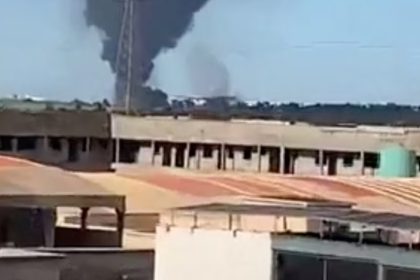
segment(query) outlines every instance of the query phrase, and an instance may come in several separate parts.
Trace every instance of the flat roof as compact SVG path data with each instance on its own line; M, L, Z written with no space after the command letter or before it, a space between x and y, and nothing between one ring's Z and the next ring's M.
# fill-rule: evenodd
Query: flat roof
M55 167L49 167L15 158L0 156L0 206L17 207L43 207L47 208L64 207L110 207L125 211L125 197L121 195L117 195L107 190L96 184L71 173Z
M0 251L0 259L24 259L45 258L62 258L65 256L57 253L43 252L33 250L29 250L14 248L1 248Z
M416 231L420 230L420 217L383 212L376 213L348 208L312 207L290 207L270 205L231 204L217 203L211 203L209 204L175 208L174 211L210 212L215 212L231 214L279 216L304 217L326 221L348 223L357 223L385 229Z
M360 245L341 241L323 240L307 237L287 235L276 235L274 238L272 243L273 249L280 253L306 255L317 257L323 257L327 259L334 259L339 258L350 259L355 261L379 263L385 266L414 269L420 269L420 253L415 250L408 250L403 248L375 245Z

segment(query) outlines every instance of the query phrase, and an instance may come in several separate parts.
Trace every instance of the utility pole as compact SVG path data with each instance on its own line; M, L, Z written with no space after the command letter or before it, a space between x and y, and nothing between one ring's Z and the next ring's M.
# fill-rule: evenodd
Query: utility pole
M116 72L117 76L116 87L117 103L120 103L122 96L124 100L122 104L127 115L130 112L131 108L132 75L134 35L134 0L124 0L123 16L122 20L116 60Z

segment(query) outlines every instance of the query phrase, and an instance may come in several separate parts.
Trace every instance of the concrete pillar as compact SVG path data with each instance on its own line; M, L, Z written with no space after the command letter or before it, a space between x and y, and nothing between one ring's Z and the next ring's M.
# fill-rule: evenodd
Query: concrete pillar
M226 170L226 145L227 144L223 143L222 142L220 150L221 152L221 170Z
M122 247L123 245L123 234L124 228L125 212L119 209L116 209L117 225L117 235L119 246Z
M361 151L360 154L361 168L360 173L363 177L365 174L365 152L363 151Z
M261 145L258 145L257 148L258 163L257 167L257 171L260 172L261 172L262 156L262 149Z
M115 140L115 163L119 163L120 161L120 140L121 139L117 138Z
M190 152L191 146L190 142L187 142L186 145L186 147L184 151L184 168L189 169L190 167Z
M170 150L171 154L171 160L170 167L176 167L176 161L177 147L175 146L171 146Z
M12 151L13 153L17 153L18 151L18 140L17 138L13 138L12 141Z
M197 145L196 150L196 169L200 169L201 167L201 161L203 149L203 146L199 145Z
M55 231L56 217L56 213L55 209L43 209L45 210L41 210L43 222L44 230L44 246L50 248L54 247L55 243Z
M85 152L88 154L90 154L91 148L91 139L92 138L88 137L86 139L85 146L86 144L85 148Z
M155 164L155 151L156 145L155 141L151 141L151 165L154 166Z
M42 139L42 146L43 152L48 152L49 150L49 141L48 136L44 136Z
M83 231L87 229L87 221L89 209L88 207L82 207L81 210L80 223L80 227L82 231L83 229Z
M324 280L328 280L328 261L326 259L322 259L323 265L323 273L322 273L323 275L322 279Z
M279 158L279 162L280 174L284 174L285 172L285 167L286 159L285 161L286 151L285 153L286 149L284 146L282 146L280 147Z
M377 278L375 279L379 280L383 280L385 279L384 266L381 264L377 264Z
M323 150L319 150L319 163L320 171L320 175L324 175L324 152Z

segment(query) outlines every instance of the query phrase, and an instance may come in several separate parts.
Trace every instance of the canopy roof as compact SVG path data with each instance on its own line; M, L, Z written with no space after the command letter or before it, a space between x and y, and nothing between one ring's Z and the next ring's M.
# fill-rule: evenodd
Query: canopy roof
M121 211L125 211L125 197L110 192L98 185L66 171L57 168L45 166L24 160L10 157L0 156L0 206L51 207L110 207L115 208Z

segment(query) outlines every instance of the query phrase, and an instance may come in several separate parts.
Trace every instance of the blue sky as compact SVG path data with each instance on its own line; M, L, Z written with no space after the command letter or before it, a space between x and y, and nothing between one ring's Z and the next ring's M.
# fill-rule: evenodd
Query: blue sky
M91 101L101 99L105 97L111 98L114 86L114 77L108 64L100 59L102 48L100 32L92 28L88 29L85 25L83 15L84 7L84 0L0 0L0 96L9 96L13 94L28 95L52 99L71 100L75 98Z
M249 100L261 99L266 100L308 102L393 102L411 104L420 104L420 18L420 0L211 0L203 10L196 14L192 31L183 37L176 49L163 52L156 60L157 66L150 83L174 94L186 95L211 94L212 90L228 87L228 91ZM94 100L112 96L114 77L108 64L100 59L102 48L100 34L97 30L85 28L83 17L84 0L0 0L0 95L25 94L57 99L79 99Z
M196 14L193 29L181 39L177 48L163 53L156 60L157 67L149 83L179 95L197 94L196 85L190 80L201 73L209 78L209 84L220 79L218 73L209 73L210 69L218 69L210 64L219 64L227 69L230 88L229 91L249 100L266 99L279 101L316 102L393 102L411 104L420 104L420 18L420 1L416 0L212 0L203 10ZM191 64L191 53L197 51L197 46L218 59L206 65ZM206 83L200 93L206 94Z

